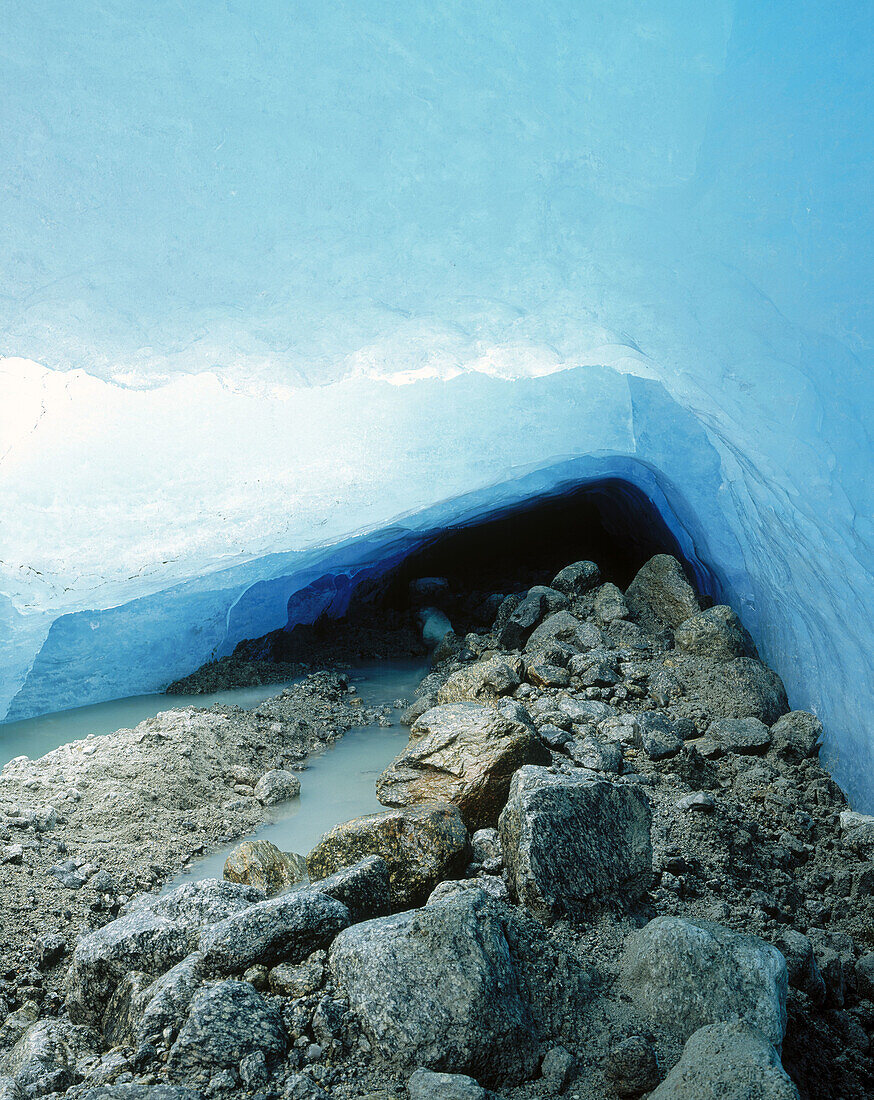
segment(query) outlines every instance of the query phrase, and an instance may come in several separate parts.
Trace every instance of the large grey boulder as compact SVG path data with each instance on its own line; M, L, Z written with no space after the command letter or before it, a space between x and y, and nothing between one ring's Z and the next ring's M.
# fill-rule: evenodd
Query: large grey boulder
M601 647L603 643L602 635L594 624L582 621L565 609L550 615L532 632L525 647L525 652L531 654L548 651L552 647L559 645L566 647L571 653Z
M83 1052L94 1053L99 1047L99 1037L91 1028L71 1025L56 1018L49 1018L38 1021L30 1026L7 1055L0 1062L0 1072L12 1078L23 1100L29 1100L53 1092L62 1092L82 1077L76 1071L76 1064Z
M816 756L819 750L823 729L822 723L814 714L802 711L790 711L779 718L771 727L771 753L791 763L798 763L805 759Z
M710 718L738 718L753 717L770 726L789 710L785 688L779 676L758 661L748 658L738 658L728 661L718 661L708 658L692 658L673 651L664 660L664 664L681 682L687 694L695 697Z
M224 981L204 987L193 999L187 1019L169 1053L167 1065L171 1080L206 1084L217 1070L236 1068L244 1057L259 1050L268 1059L280 1058L287 1050L287 1038L278 1009L260 996L248 982Z
M357 862L311 884L311 889L335 898L348 908L353 923L389 914L391 904L391 891L390 870L385 860L379 856L369 856Z
M198 952L194 952L151 983L144 975L134 971L120 983L107 1008L104 1018L104 1036L110 1045L140 1045L146 1042L158 1044L166 1027L175 1033L186 1016L193 997L204 981L203 956Z
M326 948L336 934L350 923L349 911L341 902L317 891L307 889L293 892L261 902L202 930L198 944L205 970L210 973L225 975L241 972L254 963L270 966L282 961L300 962L318 948Z
M77 943L66 979L66 1006L72 1020L81 1023L97 1023L110 995L124 976L134 970L156 977L194 950L201 927L241 912L264 898L264 893L254 887L215 880L206 880L198 883L186 884L164 896L145 895L142 899L136 899L132 911L96 931L81 937Z
M492 1094L481 1086L471 1077L461 1074L436 1073L428 1069L420 1068L409 1079L406 1085L410 1100L491 1100Z
M740 1019L758 1028L777 1048L781 1045L786 1025L787 967L781 951L755 936L738 933L712 922L661 915L628 937L621 963L621 978L636 1007L656 1025L683 1041L704 1025Z
M540 919L549 920L564 916L578 917L605 908L623 909L633 906L649 888L652 873L651 814L647 799L639 787L528 765L514 775L507 804L499 819L499 832L512 889L519 902Z
M677 755L683 747L684 743L673 722L666 715L656 711L645 711L634 716L633 736L635 744L643 750L649 758L657 761L670 758Z
M532 726L494 708L468 702L441 706L427 712L415 722L406 748L379 777L376 784L377 797L386 806L406 806L419 803L440 801L455 804L470 831L493 826L506 801L512 776L524 764L549 764L551 757Z
M657 631L666 627L674 629L701 609L698 597L689 583L679 562L673 556L663 554L655 556L643 565L626 591L625 596L632 617L647 629Z
M742 754L764 754L771 742L771 735L767 726L756 717L717 719L708 726L707 737L721 748L724 752Z
M506 649L522 649L533 630L546 616L565 609L569 606L569 598L563 593L545 586L534 586L528 591L509 616L499 626L496 621L496 633L499 644Z
M659 1087L649 1095L649 1100L799 1100L799 1093L783 1068L777 1050L757 1029L741 1021L708 1025L697 1030L687 1042L679 1061Z
M420 1067L443 1072L470 1074L486 1085L517 1084L536 1071L538 1050L532 1018L522 998L502 924L488 898L479 890L460 892L421 909L352 926L338 936L330 951L330 966L337 985L349 1001L375 1049L390 1060L394 1069L411 1071Z
M368 815L336 826L327 833L307 857L310 878L314 883L371 855L379 855L388 864L393 908L405 908L423 902L441 879L454 877L463 870L469 859L470 850L467 830L457 808L447 803L430 803Z
M471 701L494 701L503 696L511 694L521 683L522 664L518 658L496 656L460 669L449 677L437 692L438 703L443 704Z
M711 657L717 660L728 660L738 657L758 658L758 653L751 637L734 611L726 605L718 605L692 615L675 628L674 637L677 648L691 655Z

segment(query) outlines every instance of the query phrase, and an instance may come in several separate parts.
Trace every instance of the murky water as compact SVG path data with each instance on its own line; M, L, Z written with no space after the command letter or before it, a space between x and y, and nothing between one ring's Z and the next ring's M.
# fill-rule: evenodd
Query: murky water
M249 837L240 839L191 864L188 869L168 884L166 889L171 889L183 882L208 878L222 878L224 863L230 850L244 839L269 840L282 850L306 854L332 826L355 817L384 809L375 798L375 780L406 743L410 731L398 723L400 711L393 710L392 727L371 726L353 729L319 755L311 758L308 769L301 774L301 797L273 808L272 819ZM390 704L397 698L410 698L426 670L420 662L395 661L350 671L350 675L365 703L372 706Z

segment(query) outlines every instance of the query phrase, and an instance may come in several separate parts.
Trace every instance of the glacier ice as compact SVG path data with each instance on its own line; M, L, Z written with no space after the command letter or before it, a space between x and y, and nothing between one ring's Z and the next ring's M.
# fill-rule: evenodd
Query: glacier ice
M874 613L874 485L871 460L872 383L870 18L863 3L654 0L545 0L539 5L350 3L133 5L126 0L37 1L4 9L0 152L0 353L0 715L11 718L153 689L245 638L343 604L357 578L390 567L432 533L573 486L613 477L640 488L656 505L707 588L736 607L798 707L814 708L827 726L829 763L859 805L874 805L874 682L870 670Z

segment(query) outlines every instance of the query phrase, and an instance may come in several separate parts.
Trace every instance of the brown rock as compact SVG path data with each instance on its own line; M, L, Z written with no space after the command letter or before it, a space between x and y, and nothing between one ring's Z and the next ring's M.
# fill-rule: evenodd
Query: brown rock
M233 849L225 862L223 876L225 880L255 886L264 890L268 897L306 878L306 860L301 855L283 852L268 840L244 841Z

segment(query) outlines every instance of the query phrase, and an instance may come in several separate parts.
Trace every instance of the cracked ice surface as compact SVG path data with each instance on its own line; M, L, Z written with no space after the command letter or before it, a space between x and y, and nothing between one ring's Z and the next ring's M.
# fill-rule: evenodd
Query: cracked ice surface
M293 595L321 577L385 568L426 532L589 479L622 476L650 494L717 596L734 604L787 684L792 705L815 708L828 726L830 763L860 804L874 801L870 659L874 613L874 483L871 478L871 230L867 196L871 146L866 58L871 34L863 5L603 2L508 7L356 4L287 6L70 4L41 0L6 14L0 204L6 244L0 254L0 623L0 714L14 717L157 688L242 639L284 624ZM291 614L316 610L300 596Z

